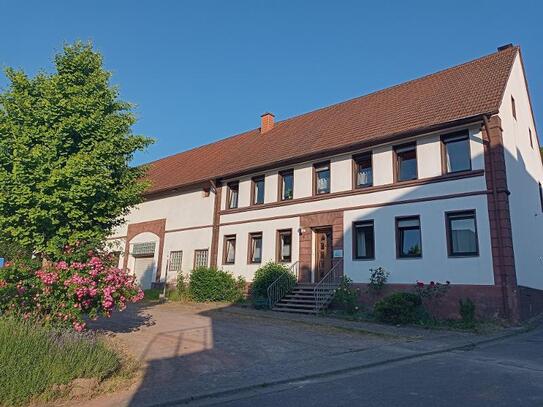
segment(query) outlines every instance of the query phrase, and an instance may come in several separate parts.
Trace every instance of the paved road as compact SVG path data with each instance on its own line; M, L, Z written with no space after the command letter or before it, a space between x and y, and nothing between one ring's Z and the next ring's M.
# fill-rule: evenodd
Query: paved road
M203 405L219 405L224 407L265 406L297 407L302 406L408 406L460 406L464 407L505 406L543 406L543 326L533 331L496 342L461 351L455 351L382 366L341 375L303 382L297 382L236 396L229 400L207 400Z

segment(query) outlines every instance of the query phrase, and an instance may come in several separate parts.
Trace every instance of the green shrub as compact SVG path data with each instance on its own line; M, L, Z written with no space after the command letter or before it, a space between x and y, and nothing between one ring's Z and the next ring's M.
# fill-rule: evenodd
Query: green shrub
M358 302L358 291L352 287L352 281L349 277L343 276L341 282L339 286L335 291L334 298L333 297L332 305L343 310L344 311L349 314L353 314L359 309Z
M374 315L378 321L397 324L404 324L418 322L423 314L422 302L420 296L412 293L407 293L401 292L399 293L395 293L377 302L374 307Z
M235 302L243 299L245 287L245 282L243 278L235 279L232 274L215 268L201 267L192 271L190 275L189 289L190 295L192 299L199 302L214 301L218 301Z
M150 289L144 290L144 299L149 300L159 300L162 290L157 288L152 288Z
M463 322L469 325L473 324L475 321L475 313L476 307L474 303L471 299L467 298L466 300L460 299L459 302L459 312Z
M251 288L251 294L254 303L267 303L268 296L267 291L268 287L282 275L287 273L286 278L282 279L280 284L286 286L293 286L296 282L296 276L290 272L288 268L284 265L272 262L269 262L258 269L255 273Z
M120 361L117 355L98 340L87 335L78 334L72 331L46 328L39 325L10 318L0 318L0 405L26 405L32 398L37 397L44 399L52 396L51 387L55 384L68 384L76 378L96 378L100 380L104 379L120 367Z

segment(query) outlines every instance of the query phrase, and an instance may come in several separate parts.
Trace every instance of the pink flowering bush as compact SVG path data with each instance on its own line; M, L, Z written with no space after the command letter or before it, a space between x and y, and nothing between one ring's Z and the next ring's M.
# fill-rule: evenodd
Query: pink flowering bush
M111 266L111 258L107 255L100 256L91 254L86 262L70 262L60 261L47 268L38 267L37 263L21 261L6 264L0 271L0 315L15 315L25 319L32 319L47 325L70 325L77 331L85 330L85 318L94 320L101 316L110 317L114 310L123 311L129 302L136 302L143 299L143 292L135 281L135 277L124 270Z

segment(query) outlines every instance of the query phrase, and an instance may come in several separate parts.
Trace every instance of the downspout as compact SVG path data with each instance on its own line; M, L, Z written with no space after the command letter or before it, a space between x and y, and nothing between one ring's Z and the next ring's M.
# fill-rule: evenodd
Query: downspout
M487 115L483 115L483 120L488 140L489 162L490 172L492 184L492 194L494 201L494 208L498 224L497 227L498 249L498 257L500 264L501 285L502 295L502 304L505 316L509 318L510 314L508 304L509 304L508 297L509 297L507 289L507 277L504 271L503 240L503 236L500 224L498 205L499 207L498 196L498 191L496 181L496 176L494 166L494 147L490 133L489 117Z

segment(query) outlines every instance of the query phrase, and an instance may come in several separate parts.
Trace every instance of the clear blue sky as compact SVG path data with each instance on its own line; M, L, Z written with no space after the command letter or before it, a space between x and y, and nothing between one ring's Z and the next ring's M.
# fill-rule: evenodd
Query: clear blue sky
M0 0L0 65L21 68L32 74L41 69L51 70L51 57L61 49L64 42L89 39L104 56L106 67L113 72L113 83L120 86L122 98L136 104L138 120L135 132L155 137L156 143L147 152L136 157L136 164L149 161L259 126L260 114L266 111L274 112L279 120L367 93L493 52L497 46L511 42L522 47L539 132L543 131L543 6L536 1L402 1L394 2L266 0L224 1L138 1L134 0L52 1L26 1ZM0 86L6 86L5 76L0 75Z

